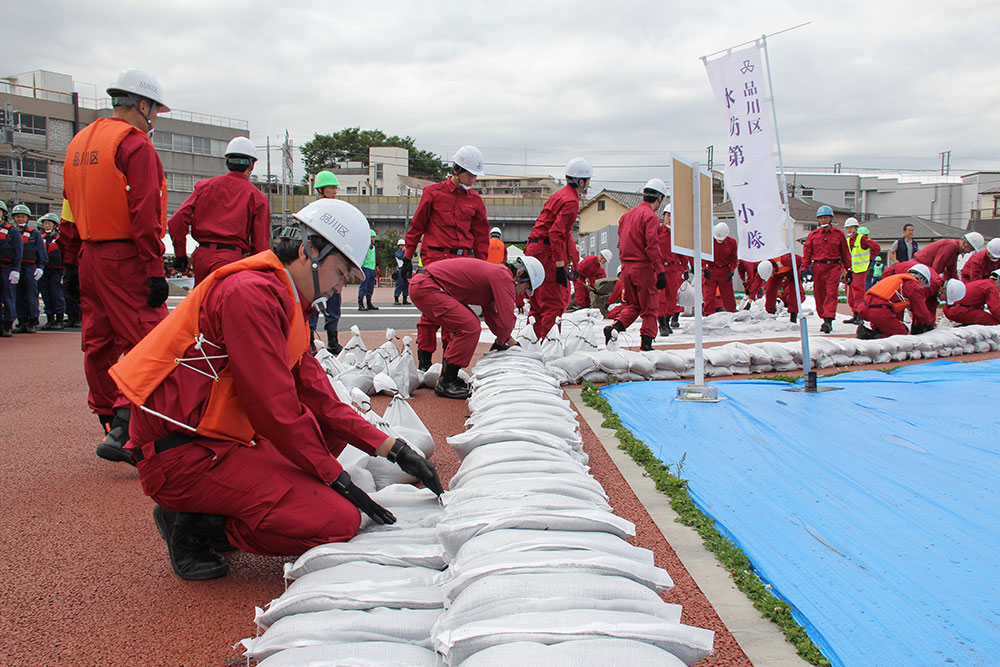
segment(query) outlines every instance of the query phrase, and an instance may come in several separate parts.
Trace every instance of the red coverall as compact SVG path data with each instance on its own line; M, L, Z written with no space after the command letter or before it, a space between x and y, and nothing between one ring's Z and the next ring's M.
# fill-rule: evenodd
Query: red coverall
M916 281L904 281L899 290L902 294L902 299L897 292L889 301L869 292L865 294L860 313L862 318L870 323L872 329L886 336L909 333L903 322L903 314L905 309L895 313L891 305L908 299L912 317L912 324L934 325L936 316L926 307L928 288L920 286Z
M776 299L780 296L789 313L799 313L799 305L795 296L795 289L793 280L792 259L791 253L787 253L776 260L769 260L773 268L772 276L767 281L765 287L765 310L769 313L776 313ZM802 256L796 255L795 262L802 264ZM801 289L801 272L799 272L800 286L800 293L804 295L804 290Z
M677 296L683 279L683 275L691 266L691 258L671 252L671 227L661 224L658 230L658 239L662 264L667 283L662 293L660 304L657 312L658 316L671 316L676 313L682 312L683 308L677 306Z
M581 308L586 308L590 307L590 296L588 286L594 286L597 279L606 278L606 273L597 256L593 255L584 257L576 266L578 277L574 284L574 289L577 305Z
M96 414L111 416L116 408L130 408L130 403L121 393L108 374L108 370L120 356L129 350L168 313L165 304L153 309L147 303L149 292L147 277L164 277L160 189L164 171L152 142L136 134L130 134L121 141L114 162L125 176L128 187L127 195L132 240L109 241L97 243L85 242L80 239L75 223L61 219L57 243L62 251L64 263L78 265L81 300L81 345L84 355L84 368L89 388L88 404ZM114 122L127 122L113 117Z
M757 272L758 262L751 262L744 260L739 260L737 270L744 287L747 299L752 301L758 298L764 286L764 281L761 280Z
M845 267L850 267L851 263L849 248L843 232L831 225L825 227L821 226L810 232L804 244L801 269L805 272L812 264L814 297L818 316L824 319L832 319L836 317L840 278Z
M713 260L709 262L703 262L703 307L706 314L713 313L720 309L724 309L729 312L736 312L736 304L732 278L738 263L737 253L738 244L735 238L727 237L721 243L713 240L714 246Z
M983 279L966 283L966 296L956 303L943 309L944 315L953 322L961 324L972 324L995 325L1000 324L1000 289L992 279Z
M440 262L426 268L425 272L414 276L410 283L410 299L421 312L423 318L436 327L440 326L449 339L444 358L451 364L462 368L470 364L480 338L481 328L479 319L469 307L474 304L482 307L483 320L501 344L508 342L515 325L515 288L511 271L507 265L490 263L470 258L457 258L446 262Z
M982 280L988 278L992 272L1000 267L1000 259L993 259L988 253L987 248L983 249L973 253L967 260L961 270L961 280L966 283Z
M960 255L961 241L957 239L941 239L930 244L916 253L913 258L917 263L921 263L926 265L942 276L945 280L959 277L957 269L957 260Z
M845 276L845 291L847 295L848 304L852 312L859 312L866 288L867 273L855 274L849 271ZM868 235L861 237L860 248L869 250L869 263L881 252L879 244L872 240ZM849 251L853 246L857 232L847 238ZM851 267L853 263L848 263L847 268Z
M210 355L228 354L228 363L233 373L234 389L257 434L255 447L245 447L235 442L204 438L155 454L152 443L180 429L142 410L132 410L129 449L141 448L145 457L137 466L143 491L160 505L173 511L224 515L228 541L240 550L265 555L296 556L317 545L352 539L361 524L357 508L328 485L344 470L336 458L348 442L371 455L387 437L336 397L320 364L307 352L295 367L288 369L289 316L293 307L308 311L309 302L302 296L296 304L278 277L272 272L247 270L223 278L206 296L198 322L205 339L222 348L203 345ZM214 379L180 365L148 398L146 406L185 424L198 423ZM196 356L190 348L185 357ZM203 361L199 367L209 372Z
M927 291L926 300L926 307L932 314L936 314L938 304L937 295L945 279L931 267L930 270L931 277L930 282L930 287ZM886 269L883 274L883 278L894 275L908 272L910 268L919 263L915 258L904 262L900 262Z
M623 215L619 222L619 236L618 243L619 255L622 265L621 275L626 303L615 319L626 328L641 316L640 335L655 338L658 332L656 319L660 304L660 291L656 289L656 275L661 271L662 263L659 242L659 219L647 202L643 202Z
M575 188L566 185L551 195L542 209L530 233L525 254L537 258L545 269L545 278L542 285L535 289L529 300L532 315L536 318L533 327L539 340L543 339L554 326L556 318L563 313L570 300L569 289L556 282L556 262L564 262L567 272L578 256L573 240L572 227L579 213L579 197Z
M230 171L225 174L197 182L194 190L168 222L168 230L173 242L175 256L186 257L186 237L189 232L199 244L192 257L192 266L196 285L216 268L268 249L270 245L270 212L267 197L255 186L250 183L248 175L238 171Z
M424 188L419 204L405 236L404 257L412 259L419 243L422 263L425 268L436 261L464 256L472 256L485 261L489 254L489 226L485 205L481 196L473 190L466 190L449 179ZM433 353L436 349L438 326L430 324L422 315L417 324L417 349ZM449 341L444 336L441 340L446 347Z

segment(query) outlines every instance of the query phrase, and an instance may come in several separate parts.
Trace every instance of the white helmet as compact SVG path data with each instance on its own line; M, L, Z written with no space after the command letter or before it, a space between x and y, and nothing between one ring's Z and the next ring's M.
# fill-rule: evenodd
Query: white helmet
M397 241L397 245L400 246L405 246L406 242L405 239L401 238Z
M853 217L850 217L845 220L844 224L844 228L853 227L858 227L859 223L857 219Z
M771 262L767 260L760 262L757 266L757 274L760 279L766 281L773 275L773 266Z
M652 190L666 196L668 193L665 183L659 178L651 178L644 186L643 190Z
M721 243L729 234L730 230L729 226L724 222L720 222L714 226L713 231L713 237L716 241Z
M348 202L338 199L320 199L310 203L292 216L311 230L329 241L334 247L345 255L351 264L360 271L371 242L371 228L364 214ZM327 253L323 253L313 260L317 265Z
M479 149L474 146L466 145L458 149L452 158L452 162L467 171L477 176L482 176L484 173L484 161L483 156Z
M257 152L253 144L248 137L238 136L229 141L225 151L224 156L228 158L229 156L240 157L246 157L256 162L259 158Z
M994 238L988 242L986 246L988 254L994 259L1000 259L1000 238Z
M519 269L524 269L527 274L530 286L528 291L530 295L543 283L545 276L545 270L541 262L535 257L525 255L516 259L514 263L515 267Z
M967 289L965 283L959 280L953 279L947 280L946 289L946 299L947 305L951 305L961 300L965 297Z
M498 227L493 227L490 231L490 236L493 237L493 236L500 237L502 236L502 230Z
M923 264L916 264L908 270L908 273L921 276L924 280L925 284L929 284L931 280L931 273L929 267Z
M672 216L672 203L667 203L663 210L664 213L671 214Z
M982 234L975 232L970 232L964 235L964 239L972 246L975 251L979 251L983 247L985 240Z
M593 168L589 161L581 157L577 157L570 160L566 167L565 173L566 177L585 179L593 178Z
M613 256L612 252L608 249L602 249L600 254L604 259L607 262L611 261Z
M119 71L116 75L113 82L107 89L108 95L114 97L116 93L126 93L149 99L159 105L159 113L167 113L171 110L166 104L162 88L157 78L150 73L140 69L130 68Z
M994 280L1000 280L1000 269L995 269L997 270L992 271L990 275Z

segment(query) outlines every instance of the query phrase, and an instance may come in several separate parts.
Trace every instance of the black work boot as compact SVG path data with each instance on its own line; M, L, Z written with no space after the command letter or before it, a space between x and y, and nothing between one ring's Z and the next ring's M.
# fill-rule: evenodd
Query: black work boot
M444 360L441 374L435 386L435 393L439 396L454 399L465 399L470 396L471 391L467 383L458 377L459 367Z
M869 340L881 338L881 333L872 329L871 329L862 323L858 325L856 333L858 339Z
M679 313L674 313L671 317L669 324L673 328L679 328Z
M363 299L358 299L358 310L361 311L365 311L366 309L365 305L364 304Z
M366 309L369 310L379 310L378 306L374 306L371 300L371 297L367 297L367 305Z
M13 330L14 333L27 333L28 319L17 319L17 326Z
M418 370L424 372L428 370L432 364L432 352L418 349L417 352L417 364Z
M823 333L832 333L832 328L833 318L824 318L824 323L821 325L820 330Z
M337 355L343 350L343 346L339 344L339 332L328 332L328 349L332 354Z
M652 344L653 340L653 337L644 335L641 335L641 340L640 351L651 351L654 349Z
M666 316L661 316L657 318L659 330L659 336L669 336L672 332L669 323L669 318Z
M612 331L617 331L620 333L625 331L625 328L620 321L615 321L612 325L606 326L603 331L604 331L605 342L607 345L610 341L612 336Z
M28 321L26 331L28 333L36 333L39 322L38 323L38 318L29 318Z
M209 543L204 524L206 515L176 512L157 506L153 509L153 516L160 534L167 545L170 563L175 574L185 580L208 580L222 577L228 573L229 565L223 558L210 550Z
M97 447L96 452L99 457L106 460L117 462L124 462L135 465L130 452L123 448L128 440L130 414L130 410L125 408L116 408L114 416L109 424L105 438ZM102 416L102 424L106 417Z
M46 316L46 323L41 326L41 330L46 331L53 330L55 327L55 321L56 319L54 315L48 314Z
M407 296L403 296L402 299L402 305L409 305L410 303Z
M793 323L797 323L797 312L791 312L789 315L789 321Z
M0 337L12 337L12 322L0 321Z
M400 301L398 296L394 296L394 304L396 305L400 305Z
M64 320L66 316L63 314L56 315L56 321L52 329L61 330L65 328Z

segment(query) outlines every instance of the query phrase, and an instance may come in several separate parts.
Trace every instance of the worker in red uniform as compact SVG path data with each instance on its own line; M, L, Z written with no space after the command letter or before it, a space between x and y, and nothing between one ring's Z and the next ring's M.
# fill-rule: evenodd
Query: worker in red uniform
M666 285L662 292L657 320L659 336L666 336L672 334L675 327L679 327L679 316L683 309L677 302L678 293L688 271L692 265L692 258L672 252L672 208L670 203L664 207L662 222L658 230L658 239L663 270L666 278Z
M127 439L131 405L108 375L108 368L165 317L168 286L164 276L162 239L166 223L166 183L162 165L149 137L159 113L169 112L160 84L154 76L140 69L121 70L107 91L112 98L113 116L99 119L82 129L69 143L64 168L64 202L58 242L64 264L64 279L67 295L80 297L83 318L81 347L84 353L84 368L89 387L88 404L99 417L106 436L97 449L98 457L113 461L131 462L130 454L122 448Z
M880 245L870 238L869 230L865 227L860 227L856 218L850 216L844 224L847 241L851 257L850 271L845 273L845 291L847 295L848 305L852 312L852 317L843 322L851 324L862 324L859 313L860 305L866 290L866 283L868 271L871 263L881 250Z
M533 294L530 299L531 314L536 318L533 327L538 340L543 339L555 324L556 319L564 312L570 301L569 288L569 272L578 257L572 233L572 227L578 216L581 198L586 194L593 174L593 168L587 159L577 157L568 162L565 172L567 184L551 195L542 209L529 235L525 254L537 258L545 269L545 281Z
M507 249L502 239L502 230L498 227L493 227L490 231L489 249L488 250L487 261L494 264L500 264L507 262Z
M953 322L964 325L971 324L994 325L1000 324L1000 269L996 269L985 279L965 283L966 291L962 298L943 308L943 314Z
M221 267L191 291L180 305L110 371L113 378L138 407L131 418L129 450L134 452L143 491L157 502L153 515L176 575L189 580L212 579L226 574L229 564L210 549L230 546L251 553L294 557L317 545L351 539L358 531L362 511L379 524L395 522L394 516L355 486L336 458L348 443L372 455L385 456L437 493L443 492L434 467L406 444L375 428L335 396L321 366L308 351L310 335L304 318L309 308L343 287L346 277L359 274L368 247L369 225L363 214L347 202L326 199L312 202L293 216L298 225L283 229L272 249Z
M751 262L742 259L738 261L737 272L744 286L745 296L745 301L744 310L749 310L753 301L757 300L763 293L763 289L766 281L762 280L758 273L758 268L761 262Z
M247 137L232 138L224 152L228 173L197 182L194 190L168 221L168 230L173 242L174 250L173 268L183 274L187 269L186 238L189 233L200 244L191 257L195 286L216 268L270 248L270 212L267 197L248 180L258 158L255 147Z
M799 312L799 303L796 294L794 281L793 260L801 266L802 258L799 254L793 259L790 252L777 258L761 262L758 266L757 273L759 277L765 284L765 311L772 314L776 313L777 299L781 298L789 313L789 320L795 323ZM804 296L805 292L802 286L802 273L799 271L799 294Z
M925 264L942 276L944 279L959 278L957 262L960 255L981 250L984 245L984 238L979 232L969 232L960 239L941 239L930 244L917 252L913 259L918 263Z
M812 265L814 297L818 316L824 320L820 328L823 333L831 333L833 321L836 316L840 281L845 268L850 266L851 262L850 250L843 232L832 225L833 213L831 206L822 205L817 210L818 227L810 232L804 244L800 271L804 272Z
M624 285L620 275L621 265L619 264L616 280L611 293L608 298L607 305L609 311L607 315L607 319L616 320L624 310L626 304L625 300ZM612 308L615 303L617 305Z
M455 399L469 398L470 388L458 375L459 369L470 364L482 331L479 319L468 306L475 305L481 307L484 322L497 339L492 349L504 349L516 343L511 336L516 320L514 312L515 294L529 293L542 283L544 270L540 262L533 257L523 257L510 264L494 264L471 258L459 258L445 262L434 262L410 281L410 298L424 318L448 334L449 343L446 349L440 377L435 387L435 393L440 396Z
M656 213L668 192L662 179L653 178L646 183L643 190L643 201L620 218L618 248L626 306L617 316L612 324L604 328L605 343L609 342L613 331L623 332L637 317L641 318L640 336L641 340L640 351L652 351L652 343L657 334L657 315L660 305L661 291L667 286L659 244L659 232L660 220Z
M16 289L20 278L21 262L23 251L23 238L17 227L8 220L8 209L5 202L0 201L0 337L11 337L16 313Z
M988 278L992 272L1000 267L1000 238L996 238L989 241L984 248L973 253L966 261L961 270L961 281L968 283Z
M452 174L445 180L424 188L418 207L406 233L402 275L409 280L413 274L412 260L419 244L421 264L425 268L439 260L471 256L484 261L489 255L489 226L485 204L481 196L472 189L477 177L484 174L484 160L481 152L474 146L462 146L452 157ZM431 358L437 346L437 328L422 317L417 324L418 369L425 370L431 365ZM447 338L442 338L443 345L448 345Z
M48 256L48 260L39 283L39 287L46 314L46 323L41 330L60 330L64 328L64 321L66 310L66 300L62 289L63 269L62 256L57 244L58 234L59 216L53 213L49 213L42 216L39 220L43 227L43 237Z
M613 256L609 249L602 249L598 255L590 255L583 258L575 267L576 278L574 282L574 293L578 308L590 308L590 291L595 285L597 280L606 277L605 265Z
M703 261L703 307L706 314L724 311L736 312L736 303L733 285L733 279L738 263L738 245L736 239L729 236L729 226L724 222L718 222L713 229L714 248L712 261Z
M863 323L858 325L857 337L863 339L871 339L906 333L919 334L934 328L936 318L934 313L927 308L927 293L930 289L931 272L926 265L916 264L907 273L897 273L883 279L874 285L865 294L861 315L863 320L870 323L870 328ZM903 322L903 315L908 308L912 313L911 330L908 332Z

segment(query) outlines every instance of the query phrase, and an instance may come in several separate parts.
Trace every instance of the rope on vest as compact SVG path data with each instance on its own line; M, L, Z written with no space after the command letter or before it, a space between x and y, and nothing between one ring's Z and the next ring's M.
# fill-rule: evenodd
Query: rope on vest
M228 355L207 355L203 347L206 343L217 349L222 350L221 346L215 344L205 338L203 333L199 333L195 338L194 349L201 353L201 357L195 357L175 358L174 363L194 371L212 379L217 382L221 379L211 360L228 359ZM208 373L185 362L188 361L205 361L212 372Z

